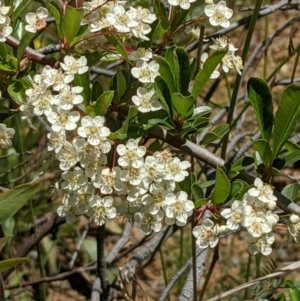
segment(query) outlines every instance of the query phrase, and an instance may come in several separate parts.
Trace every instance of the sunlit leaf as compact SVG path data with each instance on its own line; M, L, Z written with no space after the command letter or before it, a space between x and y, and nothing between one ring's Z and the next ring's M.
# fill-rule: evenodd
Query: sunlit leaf
M27 261L27 258L25 257L22 257L18 258L14 258L1 261L0 262L0 272L4 271L16 266L17 265L25 261Z

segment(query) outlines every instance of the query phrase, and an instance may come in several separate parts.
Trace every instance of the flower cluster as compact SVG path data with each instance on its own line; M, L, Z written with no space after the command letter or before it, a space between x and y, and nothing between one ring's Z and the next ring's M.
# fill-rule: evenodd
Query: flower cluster
M12 144L11 140L13 137L15 133L15 130L11 128L7 128L5 124L0 123L0 150L6 148L10 147Z
M294 214L293 213L290 217L290 222L289 220L288 227L289 231L293 237L296 242L299 243L300 243L300 217L298 215Z
M274 235L272 232L272 228L278 223L279 217L271 211L275 210L277 198L273 194L273 190L271 186L262 182L260 178L255 178L254 187L249 189L247 193L244 196L242 201L233 201L231 208L224 209L221 213L222 216L227 219L226 226L233 231L243 226L247 230L246 239L249 243L249 252L254 255L261 252L264 255L269 255L272 250L271 245L275 240Z
M13 30L11 26L10 27L11 22L11 18L6 15L9 13L11 7L9 6L5 6L5 4L1 3L4 1L0 1L0 42L4 42L6 41L6 37L10 35L11 34Z
M156 16L146 8L140 7L135 8L131 7L127 11L124 6L127 2L121 1L108 2L101 0L94 0L90 2L84 2L83 7L86 13L84 19L82 20L82 24L89 24L90 32L97 32L103 29L110 27L116 30L118 34L122 34L126 38L133 37L148 41L149 39L146 35L151 32L151 25L156 20Z

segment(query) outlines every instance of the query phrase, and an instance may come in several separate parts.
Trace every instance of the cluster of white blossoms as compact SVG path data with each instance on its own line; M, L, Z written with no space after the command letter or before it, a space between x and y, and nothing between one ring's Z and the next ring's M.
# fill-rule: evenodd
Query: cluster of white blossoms
M13 30L11 26L11 19L7 15L9 12L11 8L11 6L5 6L5 4L0 0L0 42L4 42L6 41L6 37L10 35L11 34Z
M271 245L275 240L272 228L278 223L279 217L272 212L275 208L277 199L273 194L273 190L271 186L262 182L260 178L255 178L254 187L249 189L247 193L244 196L242 201L235 200L232 204L230 208L223 209L220 215L227 220L226 223L227 230L237 230L243 227L247 230L246 239L249 243L249 252L254 255L261 252L264 255L269 255L272 250ZM193 234L197 239L196 243L200 248L213 247L218 243L219 236L225 233L226 229L222 226L215 224L210 219L205 219L201 226L194 227ZM298 223L300 220L298 217Z
M89 2L87 1L83 3L83 7L85 10L85 16L81 24L89 24L90 32L98 32L106 28L112 28L116 30L116 33L121 34L125 38L129 38L133 36L140 39L148 41L149 39L146 35L151 32L151 24L157 19L155 14L151 13L149 9L141 7L125 9L126 1L118 1L108 2L104 0L94 0Z
M300 219L299 215L293 214L290 216L290 220L288 224L288 228L290 233L293 237L296 242L299 243L300 243Z
M5 124L0 123L0 150L12 146L12 142L11 140L13 137L15 133L15 130L11 128L7 128Z
M136 62L136 66L131 69L132 75L140 81L145 86L137 88L137 95L132 97L132 101L137 107L140 112L144 113L152 111L156 111L162 108L162 106L158 99L158 97L153 86L155 79L159 74L159 64L155 61L150 61L152 58L152 53L151 49L146 49L141 47L134 51L130 54L129 59Z

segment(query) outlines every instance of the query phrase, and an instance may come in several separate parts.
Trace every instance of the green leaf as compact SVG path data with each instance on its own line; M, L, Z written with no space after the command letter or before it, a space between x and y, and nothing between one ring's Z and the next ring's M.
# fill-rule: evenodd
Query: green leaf
M286 186L282 189L281 194L283 195L292 201L292 202L297 201L299 200L300 186L300 184L296 183L294 183Z
M119 69L118 68L116 73L112 78L110 84L110 90L112 90L116 92L114 95L115 97L115 101L118 103L121 98L124 94L126 90L126 81L124 76L121 70Z
M12 15L11 18L12 23L14 23L19 16L21 14L28 4L32 2L31 0L15 0L14 3L14 10Z
M25 93L25 89L23 85L20 81L15 81L10 85L9 85L7 90L11 98L17 102L22 103L26 103L27 99L27 97Z
M92 102L97 101L97 100L103 93L103 89L101 83L98 81L96 81L93 83L91 95L91 100Z
M199 184L198 183L194 183L192 186L192 194L195 201L198 201L199 199L203 199L204 193L203 195L203 190Z
M169 89L171 95L176 92L175 79L171 68L167 60L166 59L159 56L155 56L154 59L160 65L159 70L160 75L161 77L166 83Z
M163 40L164 36L168 31L170 27L170 23L166 17L160 16L162 17L158 17L158 23L155 29L153 36L156 40Z
M194 105L195 103L195 99L192 95L188 96L184 96L179 93L174 93L172 96L172 101L174 109L178 114L181 117L185 119L190 115L192 114Z
M149 121L152 125L151 120L157 120L155 119L163 120L167 118L168 116L167 112L164 110L157 110L159 111L148 112L140 115L138 119L138 123L142 125L145 125L149 123Z
M215 184L215 180L208 180L210 181L206 181L200 184L200 186L203 190L204 189L211 186Z
M103 116L106 114L107 110L113 99L114 95L114 91L108 91L106 92L105 92L97 99L96 104L94 108L95 110L96 116Z
M298 288L294 287L295 288L287 288L288 293L290 300L291 301L299 301L300 299L300 290Z
M202 142L201 140L201 144L206 145L211 143L219 139L228 132L230 128L229 124L223 124L221 125L216 127L213 131L208 133L204 136Z
M188 53L182 48L176 48L175 51L180 69L179 76L179 90L182 95L186 96L190 93L188 92L190 81L190 66Z
M128 55L126 50L123 45L123 44L115 34L106 34L105 37L116 49L119 55L120 54L123 58L128 59Z
M26 32L25 34L20 41L20 43L17 49L17 58L19 63L19 65L21 61L26 48L30 43L35 34L30 32Z
M292 152L287 154L287 155L280 157L285 160L285 162L284 166L288 166L294 163L299 160L300 160L300 149L297 150Z
M273 159L277 157L278 153L289 138L295 127L297 120L300 115L300 96L299 98L300 90L300 84L292 84L286 88L281 97L278 108L275 118L273 134L273 150L272 155Z
M263 162L267 167L271 161L272 153L270 146L266 140L260 139L256 141L253 141L253 145L254 147L259 153Z
M82 18L84 14L84 10L82 8L78 9L74 8L70 6L67 6L66 9L62 24L62 30L63 34L65 37L68 45L71 46L74 39L78 33L79 30L81 25Z
M213 204L218 205L219 205L225 202L229 195L230 194L231 186L230 182L227 176L221 167L217 167L216 172L216 180L215 187L214 189L211 197Z
M83 87L83 91L81 92L81 96L82 94L84 100L83 103L86 106L90 103L91 97L90 81L89 72L86 72L82 74L76 74L74 77L74 84L77 86Z
M273 109L272 96L269 88L266 82L260 78L253 77L249 79L247 88L248 90L248 96L255 113L259 128L261 132L263 140L269 141L271 136L274 116L273 115Z
M162 1L158 0L154 0L153 3L153 11L157 17L165 17L167 16L167 12L165 6Z
M2 62L6 62L7 51L6 47L4 43L0 43L0 58Z
M180 84L179 83L179 75L180 69L178 60L176 52L175 53L176 46L173 46L166 50L165 58L167 61L170 67L171 71L173 75L174 81L176 87L176 91L180 91L179 88Z
M209 201L209 199L207 198L203 198L198 200L194 203L195 210L196 209L197 209L201 207Z
M242 171L243 170L247 167L253 164L256 161L251 157L247 156L239 159L234 162L231 167L232 170Z
M5 191L4 193L0 194L0 224L1 224L14 215L28 200L36 191L38 186L41 181L40 178L38 181L31 183L25 184L18 186L11 190Z
M55 1L51 1L49 5L49 8L55 20L55 23L57 28L57 32L59 37L62 38L62 15L61 10L59 6Z
M185 19L189 11L189 9L180 9L179 7L178 12L179 10L179 16L178 14L174 15L174 18L172 18L172 32L173 30L173 29L177 29L180 24L182 24L182 23Z
M173 110L173 109L170 92L166 82L163 80L161 76L157 76L155 80L155 89L162 104L164 108L168 113L171 118Z
M300 146L296 143L292 142L294 141L289 140L284 144L286 145L284 145L289 152L292 152L300 149Z
M21 257L19 258L15 258L9 259L2 261L0 261L0 272L2 272L16 266L17 265L24 262L25 261L27 261L27 258L25 257Z
M240 181L234 181L231 185L230 195L230 199L233 199L234 198L243 190L244 186L242 182Z
M209 80L211 75L218 65L220 63L227 52L227 50L219 50L221 51L217 51L208 57L204 63L203 66L202 70L200 70L195 79L193 88L192 93L192 94L196 99L198 96L201 92L203 88Z
M96 107L88 106L86 108L86 114L92 118L96 117L95 108Z

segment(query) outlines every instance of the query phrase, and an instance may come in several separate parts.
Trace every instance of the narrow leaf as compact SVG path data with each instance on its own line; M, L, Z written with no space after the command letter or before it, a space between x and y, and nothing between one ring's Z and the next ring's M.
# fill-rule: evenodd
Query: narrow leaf
M31 183L25 184L18 186L11 190L5 191L4 193L0 194L0 224L1 224L16 213L28 200L35 192L41 180Z
M248 93L249 99L254 110L258 123L258 125L262 135L262 138L269 142L272 130L273 122L273 111L272 96L269 88L266 82L260 78L252 77L248 82Z
M172 101L174 109L178 114L180 116L183 118L187 118L188 116L192 114L194 105L195 103L195 99L192 95L188 96L183 96L182 94L178 93L174 93L172 96Z
M6 236L1 238L0 239L0 253L10 238L12 236Z
M202 69L200 70L195 79L193 88L192 93L192 95L196 98L198 97L206 83L209 81L211 75L218 65L220 63L227 52L227 50L219 50L221 51L217 51L207 58L203 65Z
M228 197L230 193L231 187L230 182L227 176L223 170L219 167L217 167L216 172L216 183L211 197L213 204L218 205L219 205L225 202L225 201Z
M190 93L188 92L190 81L190 68L189 57L186 51L182 48L176 48L175 51L176 55L177 53L177 58L179 66L180 66L179 79L179 90L182 95L186 96Z
M25 257L21 257L19 258L15 258L9 259L2 261L0 261L0 272L7 270L19 264L25 262L23 261L27 261L27 258Z
M107 110L113 99L114 95L114 91L107 91L100 96L96 102L95 109L96 116L104 116L107 111Z
M21 61L26 48L30 43L35 34L30 32L26 32L25 34L20 41L20 43L17 49L17 58L19 63L19 65Z
M12 24L13 23L14 23L19 16L21 14L28 4L32 2L31 0L16 0L14 3L14 11L11 17Z
M116 36L117 35L111 34L106 34L105 36L108 41L115 47L119 55L120 54L123 58L127 59L128 57L128 56L127 52L122 43Z
M275 118L273 134L273 150L272 155L273 159L277 157L278 153L289 138L295 127L297 120L300 115L300 97L299 99L300 91L300 84L293 84L286 88L286 89L283 93L280 100L277 112Z
M258 151L262 159L264 164L267 166L268 166L271 160L272 152L268 142L267 141L263 139L259 139L259 140L253 142L253 144L254 148Z
M57 26L57 32L59 37L62 38L62 17L61 10L59 6L55 1L51 1L49 5L49 8L55 20L56 28Z
M196 183L195 182L192 186L192 194L195 201L197 201L203 198L204 194L203 195L203 191L200 185Z

